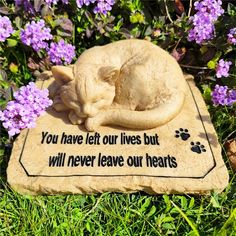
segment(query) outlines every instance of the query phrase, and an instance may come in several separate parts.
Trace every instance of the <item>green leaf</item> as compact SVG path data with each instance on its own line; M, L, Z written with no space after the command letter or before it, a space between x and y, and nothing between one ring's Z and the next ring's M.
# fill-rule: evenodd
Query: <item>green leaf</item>
M13 39L7 39L7 43L8 47L15 47L17 45L18 41Z
M149 206L151 202L151 198L147 198L144 203L141 207L142 208L138 211L140 212L144 212L148 206Z
M154 215L156 211L156 207L153 205L151 208L150 212L147 214L147 217L149 217L153 215L153 213Z
M84 28L78 27L77 28L77 32L80 33L84 32L86 30Z
M215 69L217 64L215 61L212 60L207 63L207 67L210 69Z
M186 197L182 196L181 199L181 207L185 209L187 208L187 201Z
M166 209L165 212L168 212L171 208L171 203L168 195L163 195L163 198L166 205Z
M1 79L1 74L0 76L0 87L5 88L3 89L7 89L9 87L9 83L8 82Z
M170 216L166 216L168 217L164 217L162 221L162 222L166 222L165 223L174 221L174 218Z
M211 198L210 202L212 203L213 207L217 208L221 208L221 207L218 200L218 195L214 194L215 195L211 196Z
M215 69L217 65L217 63L220 58L222 54L223 53L218 51L214 57L213 59L212 57L212 61L211 59L207 64L207 65L209 69Z
M80 209L79 208L75 208L72 212L72 214L73 218L78 220L79 219L80 219L83 215Z
M194 231L191 231L186 235L191 236L195 236L196 235Z
M175 229L175 225L170 223L163 223L162 226L164 229Z
M211 102L211 92L212 92L211 88L207 85L202 85L203 92L203 96L205 100L209 102L210 100Z
M57 223L56 220L53 220L53 228L56 228L57 227Z
M86 224L86 228L90 233L91 231L91 227L89 222L87 222Z
M227 7L227 13L231 16L236 16L236 9L235 5L234 5L231 3L229 3Z
M134 24L137 23L144 23L145 19L143 15L141 13L137 12L133 14L130 16L130 22Z
M15 19L15 23L18 29L21 29L22 27L22 21L20 17L18 15Z
M117 25L113 27L113 30L117 32L119 31L123 24L123 18L121 19L117 22Z
M189 208L192 208L194 206L195 202L194 198L192 196L189 204Z
M66 222L64 222L60 224L59 227L63 229L65 229L69 227L69 224Z

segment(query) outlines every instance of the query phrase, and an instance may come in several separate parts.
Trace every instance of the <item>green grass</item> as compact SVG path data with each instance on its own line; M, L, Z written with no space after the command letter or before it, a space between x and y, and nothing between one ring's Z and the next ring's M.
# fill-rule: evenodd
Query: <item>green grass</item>
M7 162L10 155L9 151L4 153L0 146L0 236L13 235L51 235L106 235L104 236L115 235L123 236L130 235L195 235L236 236L236 174L233 174L232 170L225 156L225 151L223 148L223 154L230 176L230 182L226 190L219 194L213 192L207 196L173 195L165 195L151 196L144 193L125 194L115 193L107 193L95 195L41 196L34 197L30 196L23 196L11 190L6 181L6 172ZM236 117L232 116L231 110L218 109L211 107L212 119L218 135L220 143L224 144L227 139L234 137L236 126ZM6 133L2 133L1 141L2 145L8 142Z
M33 197L31 196L23 196L11 190L6 183L6 157L2 156L0 160L1 171L0 186L0 236L4 235L94 235L190 235L236 235L236 176L230 171L231 182L226 190L220 194L213 193L209 196L167 195L150 196L143 193L127 194L111 193L107 193L96 195L42 196Z

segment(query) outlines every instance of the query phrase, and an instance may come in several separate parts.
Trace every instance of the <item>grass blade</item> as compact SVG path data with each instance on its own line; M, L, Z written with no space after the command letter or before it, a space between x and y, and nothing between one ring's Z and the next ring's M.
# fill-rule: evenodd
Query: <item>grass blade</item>
M219 233L223 232L223 230L225 230L231 223L235 221L236 217L236 207L232 212L230 216L229 217L220 230Z
M196 236L200 236L200 235L197 229L193 223L192 222L182 210L172 201L171 202L172 204L182 216L187 222L192 229L194 233Z

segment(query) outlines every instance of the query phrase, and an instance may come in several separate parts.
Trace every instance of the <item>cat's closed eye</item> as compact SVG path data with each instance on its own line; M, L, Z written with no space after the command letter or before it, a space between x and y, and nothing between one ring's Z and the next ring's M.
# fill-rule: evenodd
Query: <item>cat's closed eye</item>
M96 100L92 103L98 105L100 104L103 104L104 103L104 99L98 99L100 100Z

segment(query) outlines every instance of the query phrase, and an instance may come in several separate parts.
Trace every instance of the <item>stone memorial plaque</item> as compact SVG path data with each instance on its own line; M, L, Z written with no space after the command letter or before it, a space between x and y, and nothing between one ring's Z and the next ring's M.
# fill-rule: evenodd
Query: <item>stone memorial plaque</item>
M50 108L45 115L38 119L36 128L22 131L15 142L7 171L8 181L12 188L23 194L65 194L98 193L107 191L120 192L129 192L144 191L150 194L171 193L185 193L206 194L213 190L221 191L228 185L228 173L221 156L221 148L204 102L200 93L192 80L187 80L188 89L183 108L176 117L164 125L152 129L142 130L135 130L112 126L100 126L95 132L88 132L83 125L73 125L69 122L66 112L59 113ZM43 88L48 87L52 80L37 83Z

